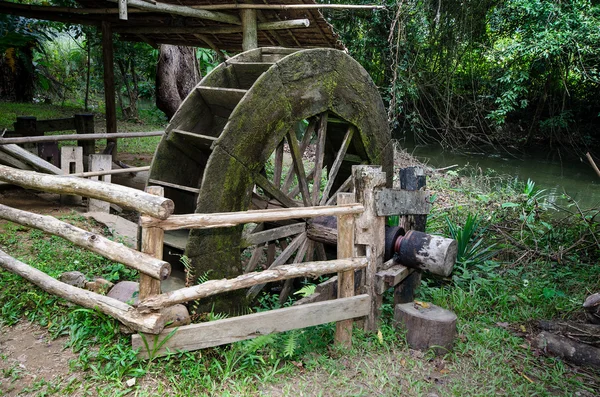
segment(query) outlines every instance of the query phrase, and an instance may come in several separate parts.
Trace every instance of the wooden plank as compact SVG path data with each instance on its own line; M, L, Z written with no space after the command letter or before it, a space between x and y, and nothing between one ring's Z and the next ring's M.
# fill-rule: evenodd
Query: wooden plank
M258 223L270 221L277 221L302 218L309 218L321 216L346 214L353 213L357 214L362 212L365 208L360 204L351 204L353 205L335 206L325 206L254 210L242 212L223 213L172 215L166 220L161 221L144 216L140 217L141 225L148 227L154 226L163 228L165 230L172 230L185 228L194 229L233 226L244 223ZM0 179L9 182L13 180L4 180L0 171Z
M143 227L141 235L142 240L141 245L141 251L144 253L160 260L163 258L164 234L164 230L153 227ZM150 277L144 274L140 274L139 293L139 299L142 300L161 293L161 284L159 279ZM164 196L164 188L159 186L148 186L146 189L146 193L159 196Z
M241 62L227 61L227 64L232 66L238 81L239 89L243 89L245 90L250 89L256 80L273 65L272 63L262 62Z
M173 335L169 336L172 331L168 330L160 334L156 339L151 335L144 335L151 350L167 339L158 351L153 352L153 356L159 356L178 351L189 351L212 347L269 334L354 318L361 317L367 314L370 306L370 297L366 295L359 295L353 297L315 303L263 312L221 320L179 327ZM149 358L149 353L145 348L142 335L132 335L132 349L140 349L139 356Z
M383 294L387 288L393 287L397 285L410 275L414 270L406 267L402 265L396 265L387 269L378 271L375 276L376 289L378 294Z
M158 180L156 179L149 179L148 182L150 184L154 184L162 186L190 192L197 194L198 194L200 189L196 188L189 187L172 183L167 182Z
M432 205L430 201L430 192L419 190L409 191L411 190L397 190L384 188L375 192L377 216L403 215L426 215L430 212Z
M274 185L266 178L260 173L256 173L254 176L255 183L267 193L281 203L285 207L289 208L298 207L299 205L282 191Z
M1 150L1 145L0 147L0 163L6 165L16 168L24 170L33 170L33 167L26 163L19 160L7 153Z
M218 107L226 109L231 112L237 105L248 91L244 89L240 89L216 87L198 86L196 89L201 95L205 102L211 107Z
M0 146L0 150L15 158L20 161L30 165L37 170L42 172L57 175L61 175L65 173L59 168L43 160L34 154L20 147L15 144L9 144L7 145Z
M244 242L244 246L255 245L279 239L287 237L305 232L306 228L306 223L301 222L299 223L291 224L255 233L250 234L243 237Z
M85 178L101 176L105 176L119 174L136 173L150 170L150 166L146 166L142 167L134 167L126 168L110 169L110 168L97 171L93 171L64 175L62 176L69 177L81 177ZM104 156L111 156L109 155L101 155Z
M216 137L199 134L178 129L174 129L169 131L178 135L183 138L189 138L188 140L195 146L202 148L210 149L215 141L219 138Z
M71 130L75 130L75 121L73 117L68 118L55 119L43 120L37 120L36 128L38 132L49 132Z
M367 264L367 260L364 256L346 259L340 259L328 261L306 262L300 264L286 265L279 266L272 269L240 275L232 279L209 280L201 284L176 290L143 300L138 305L138 309L142 312L160 310L168 306L204 298L218 294L251 287L258 284L300 277L315 277L325 274L330 274L348 270L364 268Z
M52 135L44 136L26 137L4 138L0 138L0 145L30 143L35 143L52 142L72 140L82 141L87 140L112 139L121 138L133 138L146 137L161 136L165 133L162 131L136 132L116 133L104 133L84 134L80 135L76 134Z
M110 171L112 167L112 155L93 154L89 156L90 169L92 172L99 171ZM88 201L88 212L101 212L110 213L110 203L105 201L90 198ZM90 178L97 181L101 180L102 182L111 183L111 175L109 174L93 176Z
M354 215L343 215L338 217L337 222L338 239L337 250L337 258L348 258L354 256ZM338 344L348 349L352 348L352 334L353 320L350 319L337 322L334 340ZM338 299L351 297L354 296L355 283L354 282L354 270L338 273ZM355 197L354 193L339 193L337 201L338 205L349 204L355 202Z

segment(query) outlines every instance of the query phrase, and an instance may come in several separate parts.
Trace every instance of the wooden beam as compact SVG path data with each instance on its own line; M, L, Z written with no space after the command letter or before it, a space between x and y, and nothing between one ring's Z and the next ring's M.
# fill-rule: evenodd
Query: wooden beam
M139 132L113 133L105 133L83 134L80 135L76 134L52 135L45 136L27 137L0 138L0 145L12 144L33 143L51 142L73 140L83 141L84 140L114 139L121 138L132 138L147 137L160 136L164 135L164 131Z
M96 14L104 15L102 14L119 14L119 8L79 8L55 6L46 6L23 4L14 3L5 1L0 1L0 7L2 8L3 12L9 10L25 10L51 14L57 13L68 14L82 14L84 15L89 14L93 15ZM143 13L148 11L140 10L129 10L129 13Z
M190 7L163 3L153 1L152 3L140 0L128 0L127 2L129 6L149 11L156 12L167 13L184 16L221 22L237 25L241 25L240 19L234 15L219 12L215 12L201 9L195 9ZM120 0L108 0L115 3Z
M51 174L60 175L64 172L59 168L48 162L40 158L36 155L20 147L15 144L0 146L0 150L8 154L14 158L25 163L30 165L37 170L47 173Z
M13 208L0 204L0 218L22 225L40 230L63 238L78 246L87 249L113 261L121 263L158 280L164 280L170 275L171 267L169 263L141 253L120 243L114 242L100 235L81 229L50 216L41 215Z
M45 291L74 303L94 310L98 310L115 318L127 326L140 332L155 334L159 333L164 327L164 321L161 313L152 313L141 315L132 307L118 300L89 291L81 289L59 281L51 277L43 272L12 257L0 250L0 267L5 269L24 278L39 287Z
M403 215L428 215L432 206L430 200L430 192L419 190L397 190L384 188L375 192L376 211L378 216Z
M114 32L118 33L133 34L218 34L243 33L243 26L210 27L206 28L201 26L193 27L180 27L176 26L170 27L144 26L139 26L135 27L115 27ZM305 28L311 25L309 19L297 19L293 20L279 21L259 23L256 26L257 31L270 31L290 29Z
M328 261L307 262L300 264L282 265L269 270L244 274L232 279L210 280L198 285L184 288L149 298L139 302L138 309L143 312L155 310L192 300L201 299L221 293L247 288L259 284L299 277L311 277L362 268L367 265L367 259L362 257Z
M257 223L269 221L277 221L330 215L357 214L361 213L365 208L359 204L352 204L341 206L324 206L292 208L257 210L252 210L243 212L198 214L172 215L167 219L159 221L151 219L145 216L141 216L141 225L145 227L160 227L165 230L213 228L214 227L227 227L245 223L253 222ZM4 180L0 174L0 180Z
M150 166L145 166L143 167L135 167L119 169L111 169L99 171L92 171L65 175L63 176L70 177L85 177L83 178L99 176L119 174L134 173L145 171L149 171Z
M192 6L192 8L210 10L221 10L244 9L269 10L288 10L295 9L299 10L308 9L385 9L386 7L382 5L365 5L343 4L213 4L209 5L202 5Z
M151 195L141 191L123 186L73 177L73 178L43 174L31 171L24 171L0 165L0 180L26 188L61 194L75 194L107 201L125 207L133 209L145 214L161 219L165 219L174 212L174 203L171 199Z
M243 51L246 51L258 48L257 23L257 19L256 10L252 9L242 9L240 13L242 24L243 31L242 46Z
M171 352L196 350L249 339L263 335L280 332L364 316L368 311L370 298L367 294L352 297L262 312L231 318L180 327L172 335L171 330L164 331L158 337L137 335L132 335L132 349L140 349L140 356L146 358L166 355ZM148 343L150 349L155 351L147 352L144 340Z

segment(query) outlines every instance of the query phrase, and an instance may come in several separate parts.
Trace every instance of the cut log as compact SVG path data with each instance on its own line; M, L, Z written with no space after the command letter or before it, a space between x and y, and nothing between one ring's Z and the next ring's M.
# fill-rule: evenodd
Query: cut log
M11 183L22 187L60 194L76 194L106 201L141 212L160 219L165 219L174 212L174 202L169 199L148 194L144 192L117 185L71 177L53 176L30 171L23 171L0 165L0 181Z
M431 304L412 302L411 303L399 304L395 307L394 319L399 327L407 331L406 337L408 345L412 348L418 350L422 350L433 349L436 354L444 354L452 350L453 345L456 334L456 315L450 311Z
M140 332L144 332L156 334L162 331L164 327L164 322L161 313L153 313L140 315L134 308L120 301L66 284L51 277L43 272L13 258L0 250L0 266L5 269L26 279L39 287L45 291L79 305L91 309L98 310L115 318L127 326Z
M21 161L32 166L37 170L45 173L59 175L63 174L63 171L59 168L51 164L40 158L36 155L20 147L15 144L10 144L6 145L0 146L0 150Z
M600 325L596 324L585 324L568 321L564 322L549 321L542 320L537 323L541 330L547 331L567 337L577 342L588 344L598 347L600 347Z
M558 356L576 365L580 365L591 366L596 368L600 368L600 349L589 345L576 342L568 338L543 331L533 340L533 345L545 353Z

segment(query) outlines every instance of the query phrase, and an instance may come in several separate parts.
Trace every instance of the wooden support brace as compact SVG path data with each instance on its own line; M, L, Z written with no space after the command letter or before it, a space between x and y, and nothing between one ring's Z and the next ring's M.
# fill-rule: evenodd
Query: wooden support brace
M258 48L257 23L257 19L256 10L252 9L245 9L240 11L240 13L243 31L243 38L242 47L243 51L247 51L253 49Z

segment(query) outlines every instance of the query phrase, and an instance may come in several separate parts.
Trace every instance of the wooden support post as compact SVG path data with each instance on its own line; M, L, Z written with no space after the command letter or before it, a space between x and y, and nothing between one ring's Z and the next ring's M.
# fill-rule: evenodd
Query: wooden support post
M354 257L354 215L350 214L338 216L337 225L338 232L337 251L337 259ZM348 349L352 348L352 335L353 319L336 322L335 343L340 345ZM338 273L338 298L345 298L354 296L354 270L353 270ZM338 193L337 202L338 205L345 204L350 204L355 202L355 198L353 193Z
M94 118L93 114L74 114L74 122L77 135L78 134L94 134ZM90 171L90 165L89 156L95 153L95 140L77 140L77 146L81 146L83 149L83 162L85 171Z
M244 52L249 50L258 48L257 21L256 10L252 9L245 9L240 11L243 33L243 39L242 46Z
M162 259L163 255L164 234L164 230L158 227L142 227L142 239L141 248L142 252L150 255L158 259ZM161 292L161 288L160 281L144 274L140 274L140 280L139 297L140 301L152 296L159 295ZM164 196L164 188L159 186L149 186L145 189L147 193L159 196Z
M104 171L111 170L112 166L112 155L92 154L89 158L90 171ZM110 203L105 201L89 198L88 201L88 212L99 212L110 213ZM101 181L109 183L111 182L111 174L99 176L91 176L91 180Z
M83 172L83 152L81 147L73 147L67 146L61 148L61 168L64 174L79 173ZM82 197L77 195L61 195L61 201L63 204L80 205L82 201Z
M356 198L356 201L364 206L364 212L357 217L355 224L355 243L364 246L358 248L364 251L369 262L364 274L364 292L371 296L371 308L364 325L365 331L376 331L378 327L378 320L383 296L377 292L376 283L376 273L383 268L385 233L385 217L377 216L375 197L375 190L386 186L386 175L380 166L357 165L352 167ZM362 256L362 251L357 253Z
M397 304L412 302L414 299L414 292L421 282L421 271L415 271L402 282L395 287L394 292L394 308ZM426 187L426 178L423 169L419 167L408 167L400 170L400 184L401 189L412 191L421 190ZM427 215L404 215L400 217L400 225L405 231L414 230L425 232Z
M19 136L26 137L33 137L43 135L43 132L37 132L37 118L32 116L18 116L16 121L14 124L15 134ZM38 156L37 144L27 144L23 146L23 147L30 152Z
M114 64L113 41L112 28L111 23L103 20L101 24L102 38L102 51L104 70L104 86L106 117L106 133L116 133L117 131L116 108L114 74ZM117 149L116 145L117 143L116 139L107 140L107 147L111 142L115 144L112 153L114 158L116 159Z

